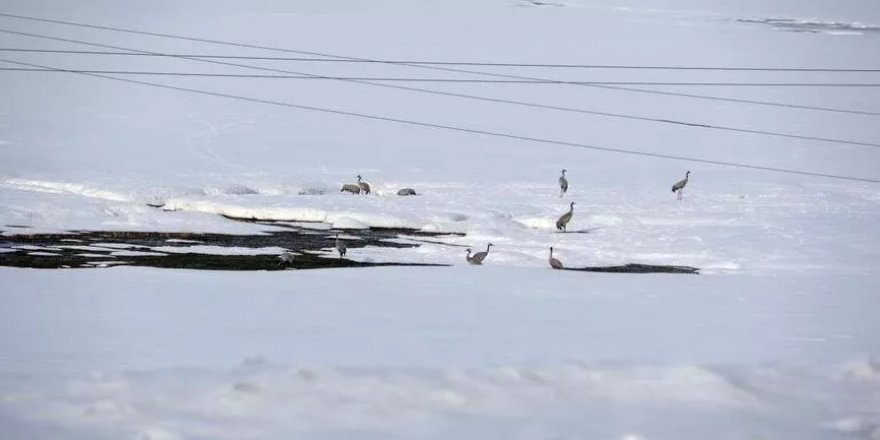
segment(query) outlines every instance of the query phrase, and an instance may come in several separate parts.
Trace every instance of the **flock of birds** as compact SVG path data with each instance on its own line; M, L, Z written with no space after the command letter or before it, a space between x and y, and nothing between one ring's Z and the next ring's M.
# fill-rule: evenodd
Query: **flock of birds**
M357 175L357 184L344 184L340 191L355 194L363 193L368 195L371 191L371 186L362 180L362 175ZM481 265L488 255L493 244L488 242L486 250L475 253L469 247L466 251L466 261L473 265ZM560 216L556 223L556 229L565 233L568 224L573 218L575 202L571 202L569 211ZM672 185L672 192L677 194L677 199L682 200L684 190L689 180L690 171L687 171L684 179L678 181ZM560 199L568 191L569 183L566 177L566 169L563 169L558 180L560 188ZM335 248L341 258L345 257L347 250L346 242L340 239L338 232L335 237ZM553 256L554 248L550 247L549 263L552 269L564 269L562 262ZM288 266L293 264L294 254L287 252L278 257L280 261L279 266ZM417 195L413 189L405 188L398 191L398 195L402 196Z
M344 184L340 190L340 192L346 192L356 194L364 193L365 195L369 195L371 192L371 187L368 182L363 182L361 175L357 175L357 183L353 184ZM398 191L396 195L403 196L417 195L414 189L408 188L403 188Z

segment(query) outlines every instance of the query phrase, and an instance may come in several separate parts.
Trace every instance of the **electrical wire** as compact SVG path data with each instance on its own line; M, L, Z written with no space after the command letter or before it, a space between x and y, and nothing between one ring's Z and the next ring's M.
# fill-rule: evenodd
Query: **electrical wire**
M402 82L453 83L496 84L526 84L543 85L566 84L616 84L639 85L668 86L717 86L740 87L880 87L880 83L751 83L729 82L657 82L635 81L601 81L553 80L540 81L526 80L492 80L470 79L398 77L364 77L342 76L292 75L236 74L201 72L181 72L125 70L64 69L73 72L131 75L177 76L263 79L304 79L358 81ZM47 72L58 72L54 70L29 68L0 68L0 71Z
M706 124L659 118L655 118L558 106L531 102L497 98L414 87L355 79L338 79L333 77L280 69L263 67L223 61L176 56L164 54L176 59L182 59L226 66L238 67L256 70L298 75L326 79L335 79L341 81L415 92L489 102L498 103L600 116L659 123L690 127L770 136L804 140L861 146L875 148L880 148L880 144L874 143L803 135ZM156 52L58 37L10 30L0 29L0 33L4 33L56 41L141 53L154 54L161 54Z
M502 132L477 129L367 114L329 108L310 106L292 103L203 90L125 78L121 78L100 74L77 72L67 72L74 74L166 89L197 94L298 109L387 122L459 132L563 146L638 156L700 163L758 170L799 175L872 183L880 183L880 179L867 178L763 166L659 153L651 153L642 151L542 138L519 135ZM45 69L64 70L54 67L3 59L0 62Z
M4 13L0 13L0 17L4 17L32 21L58 24L70 26L166 38L236 47L321 57L342 60L382 63L382 61L366 58L361 58L324 53L232 42L170 34L75 22ZM623 86L587 84L574 84L580 86L632 92L637 93L705 100L797 109L857 114L876 116L880 113L831 108L780 103L769 101L730 98L690 93L674 92ZM398 63L397 65L426 69L490 76L503 77L510 79L529 79L533 80L545 78L514 76L480 71L460 69L438 66L421 65L410 63Z
M420 60L394 60L384 59L380 60L362 59L335 59L308 57L277 57L234 55L172 54L176 56L184 56L194 58L237 59L276 61L310 62L365 63L438 65L469 66L547 68L633 70L676 70L758 72L817 72L840 73L879 73L880 69L858 68L768 67L733 67L701 66L636 65L586 64L551 64L529 63L493 62L424 61ZM97 55L114 56L155 56L150 54L137 54L125 52L93 51L38 49L14 48L0 48L1 52L18 52Z

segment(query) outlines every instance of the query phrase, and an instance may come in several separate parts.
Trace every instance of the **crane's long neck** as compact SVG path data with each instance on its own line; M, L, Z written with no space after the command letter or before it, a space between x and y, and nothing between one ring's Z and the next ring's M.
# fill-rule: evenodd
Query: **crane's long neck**
M553 256L553 253L554 251L552 247L550 249L550 258L554 257Z
M488 253L490 249L491 245L492 244L488 245L487 246L486 252Z

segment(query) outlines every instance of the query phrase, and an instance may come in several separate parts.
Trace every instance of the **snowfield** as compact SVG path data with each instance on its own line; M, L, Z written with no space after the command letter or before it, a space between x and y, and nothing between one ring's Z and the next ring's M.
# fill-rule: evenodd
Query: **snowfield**
M880 418L880 366L868 356L880 349L873 290L854 286L866 285L872 277L811 275L796 278L773 276L638 276L566 273L488 266L448 268L388 268L239 274L126 268L43 272L3 269L1 275L13 285L26 286L31 292L3 291L0 330L6 336L0 346L0 384L4 425L13 432L98 438L341 438L447 438L451 435L496 438L707 438L851 438L854 433L875 439Z
M0 78L0 254L20 250L43 257L71 250L95 257L94 269L54 270L0 268L0 437L4 439L388 439L880 439L880 230L880 184L600 151L287 108L56 72L2 71ZM387 60L660 66L880 68L880 9L874 0L803 1L559 1L219 1L81 2L6 0L0 12L302 51L311 55L37 22L0 15L0 48L317 58L314 53ZM562 84L383 82L410 90L334 80L131 75L126 78L229 95L555 141L875 180L880 179L880 87L631 86L626 89ZM451 266L233 272L113 267L126 258L185 252L206 255L275 255L284 247L224 247L191 241L145 246L78 240L75 231L116 231L263 234L292 225L354 241L359 230L378 227L461 233L433 238L401 236L419 248L354 247L347 256L356 261L446 264ZM566 81L877 83L877 72L775 72L442 65L447 68ZM19 67L3 60L70 69L255 74L272 72L166 57L0 51L0 67ZM313 75L473 80L501 78L393 64L227 58L228 62ZM701 275L638 275L552 271L547 262L550 246L567 267L649 264L698 266ZM9 246L8 235L71 233L59 244ZM370 196L340 193L359 174L373 186ZM494 244L483 267L466 265L465 249L480 251ZM692 173L681 203L669 190L689 169ZM557 233L554 222L576 202L568 233ZM556 181L564 167L572 188L561 198ZM780 133L776 137L671 122ZM415 188L418 196L396 196L400 188Z

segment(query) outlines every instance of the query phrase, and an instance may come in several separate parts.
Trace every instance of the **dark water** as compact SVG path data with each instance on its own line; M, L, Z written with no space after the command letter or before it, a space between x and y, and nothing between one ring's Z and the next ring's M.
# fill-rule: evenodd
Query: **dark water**
M359 238L345 240L350 253L367 246L385 248L417 248L419 238L451 236L446 233L438 234L412 230L379 228L363 230L313 230L288 226L286 231L274 231L256 235L205 234L191 233L86 231L67 234L22 234L0 238L0 249L15 251L0 253L0 266L40 268L87 268L120 265L213 270L278 270L288 268L306 269L344 267L393 266L432 266L402 262L361 262L339 257L335 250L335 236L336 232ZM178 247L182 249L194 245L249 248L278 247L289 249L297 254L292 265L281 265L277 255L217 255L183 252L163 252L153 248L164 247ZM156 255L110 255L119 251L149 252ZM112 245L126 245L126 247L112 247ZM401 242L400 238L407 238L407 242Z
M417 230L396 228L378 228L351 230L313 229L284 223L246 219L231 219L282 227L286 230L268 231L262 234L242 235L203 233L90 231L78 231L62 234L26 234L26 228L20 228L20 234L0 238L0 266L53 269L68 268L93 268L124 265L175 269L236 270L240 271L389 266L444 266L444 264L411 263L403 261L363 262L341 257L335 252L335 234L344 234L349 252L356 254L358 249L366 247L391 248L416 248L426 243L448 246L461 246L442 242L443 237L460 236L464 234L426 232ZM194 252L185 252L185 248L196 245L205 246L247 248L253 249L271 247L285 248L296 254L293 264L282 264L277 255L216 255ZM570 271L618 273L669 273L690 274L699 273L697 268L682 266L630 264L621 266L597 266L564 269ZM178 253L159 249L169 247L181 248ZM146 255L125 255L132 251Z

